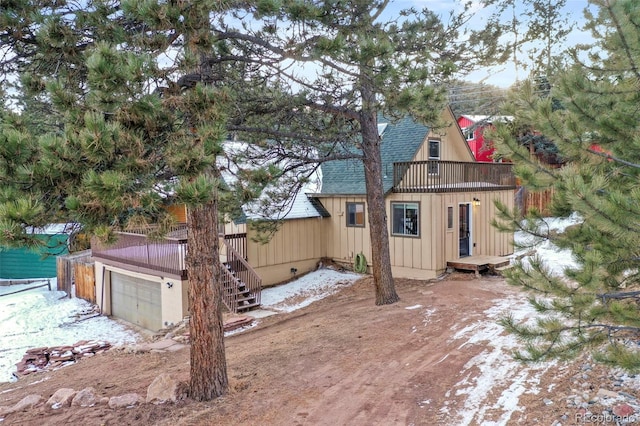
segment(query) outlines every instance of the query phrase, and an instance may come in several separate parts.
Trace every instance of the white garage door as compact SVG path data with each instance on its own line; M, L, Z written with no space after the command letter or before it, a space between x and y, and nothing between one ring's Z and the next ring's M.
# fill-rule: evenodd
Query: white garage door
M161 292L160 283L129 276L111 271L111 309L112 315L116 317L150 330L156 331L162 328L161 309Z

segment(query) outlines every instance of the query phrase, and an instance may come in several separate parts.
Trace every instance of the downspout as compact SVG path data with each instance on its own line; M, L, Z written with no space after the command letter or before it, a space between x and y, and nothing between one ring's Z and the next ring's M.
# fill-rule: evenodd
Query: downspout
M106 268L103 264L102 273L102 278L101 295L100 314L101 315L103 315L104 300L105 286L105 278Z

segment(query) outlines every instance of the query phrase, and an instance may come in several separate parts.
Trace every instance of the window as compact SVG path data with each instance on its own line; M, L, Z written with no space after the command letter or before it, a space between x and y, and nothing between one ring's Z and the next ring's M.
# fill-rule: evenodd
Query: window
M448 206L447 209L447 230L453 230L453 226L454 226L453 222L454 222L453 210L453 206Z
M417 236L419 235L419 203L391 203L392 215L392 235Z
M365 227L364 207L364 203L346 202L347 220L347 227Z
M429 140L428 151L429 156L428 160L440 160L440 140ZM439 174L439 164L436 162L430 163L428 165L428 173L433 174Z
M469 129L465 130L465 137L467 141L471 141L474 140L474 132L472 129Z

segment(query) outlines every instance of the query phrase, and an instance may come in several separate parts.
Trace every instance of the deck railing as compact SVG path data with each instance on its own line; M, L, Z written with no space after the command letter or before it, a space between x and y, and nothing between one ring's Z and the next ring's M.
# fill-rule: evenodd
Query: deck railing
M251 294L253 298L253 302L258 305L261 303L261 296L262 282L260 277L245 259L243 255L234 248L230 243L237 242L239 235L245 235L246 242L246 234L236 234L236 238L228 240L225 237L223 246L221 249L222 255L226 257L226 264L228 268L222 267L222 277L223 283L236 280L243 285ZM223 291L223 300L226 305L231 311L236 312L240 306L238 306L237 295L235 291ZM225 287L230 287L226 284Z
M226 246L231 247L245 260L247 259L247 233L238 233L236 234L228 234L224 235L224 242Z
M504 163L461 162L449 161L427 160L429 161L401 162L394 163L393 173L393 192L406 193L459 192L486 191L516 188L516 181L512 169L512 164Z
M146 272L161 272L187 279L187 272L185 262L185 256L187 252L187 241L186 226L181 226L171 230L161 239L150 239L147 235L155 229L151 228L140 229L126 232L118 232L116 242L110 245L103 244L96 237L92 241L92 256L98 259L108 260L124 265L130 265ZM255 297L255 302L260 303L261 279L246 260L247 247L246 242L246 234L220 235L220 258L229 268L223 268L223 280L230 279L225 276L232 272L235 278L244 283L246 287ZM235 310L236 300L224 300L230 310Z
M145 229L125 232L119 232L115 243L108 245L101 242L96 238L92 238L92 254L94 258L109 260L123 264L135 266L143 269L162 272L186 279L185 257L187 246L186 232L180 229L169 232L163 239L151 239L144 233Z

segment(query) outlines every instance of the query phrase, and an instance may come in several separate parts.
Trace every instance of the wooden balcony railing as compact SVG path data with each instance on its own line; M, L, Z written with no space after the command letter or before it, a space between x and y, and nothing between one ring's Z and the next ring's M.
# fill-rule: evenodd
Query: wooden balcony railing
M150 228L118 233L116 243L109 245L102 244L96 237L92 241L92 254L94 258L110 261L116 265L124 268L151 274L159 272L185 280L188 278L185 262L185 256L187 252L187 228L183 226L170 231L163 239L150 239L147 234L154 230ZM236 312L255 307L260 305L261 290L262 284L261 279L246 260L246 234L233 234L231 235L220 235L220 260L223 265L221 277L225 291L223 293L224 302L230 310Z
M177 228L169 232L163 239L150 239L147 235L152 229L139 230L124 232L118 232L118 238L114 244L106 245L95 238L92 239L92 256L98 259L109 260L124 265L131 265L143 272L162 272L185 280L187 276L185 261L185 256L187 247L186 228Z
M238 234L228 234L224 235L223 242L228 246L233 248L239 255L239 256L245 260L247 259L247 233L240 233ZM225 251L221 246L221 252Z
M483 163L428 160L429 161L403 162L394 163L393 172L393 192L406 193L465 192L486 191L516 188L516 181L512 169L512 164L504 163Z

